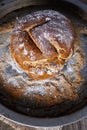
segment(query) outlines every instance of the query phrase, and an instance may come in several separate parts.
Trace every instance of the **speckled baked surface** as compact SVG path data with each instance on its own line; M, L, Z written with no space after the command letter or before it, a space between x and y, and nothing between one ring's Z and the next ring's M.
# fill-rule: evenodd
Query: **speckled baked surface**
M10 46L11 54L13 58L20 66L29 76L30 77L36 80L38 80L50 78L54 77L63 67L66 61L72 56L73 52L73 47L75 39L74 33L74 29L73 25L70 20L60 13L56 11L52 10L44 10L40 11L37 11L25 16L20 19L18 17L17 23L14 28L11 35L11 41Z
M43 80L36 81L28 77L28 76L14 61L11 56L10 50L9 48L10 38L11 34L10 31L2 34L0 34L0 82L1 80L0 87L0 95L1 103L2 103L8 107L20 112L24 113L28 115L37 116L57 116L65 114L68 109L68 112L72 111L78 108L78 104L84 102L81 100L85 99L86 95L86 88L84 91L84 86L87 87L85 83L84 75L80 72L85 66L86 64L86 55L85 51L83 47L83 40L81 43L80 38L80 34L82 30L81 28L81 31L75 23L76 31L76 39L74 49L74 54L70 60L66 63L63 70L57 75L53 78L45 80L41 81ZM84 92L84 96L80 94L83 90ZM1 30L5 30L2 27ZM74 109L73 105L75 105Z

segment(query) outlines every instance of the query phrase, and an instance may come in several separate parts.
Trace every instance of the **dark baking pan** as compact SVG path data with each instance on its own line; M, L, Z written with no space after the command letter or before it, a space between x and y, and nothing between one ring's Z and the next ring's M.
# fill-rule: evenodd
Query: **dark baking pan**
M0 91L0 115L3 116L9 120L10 120L14 121L23 125L32 126L42 127L46 127L63 126L72 123L81 119L87 117L87 20L86 22L87 17L86 15L87 13L86 2L82 3L81 1L74 1L76 0L71 1L67 0L67 2L64 0L60 1L54 0L50 0L46 1L44 0L44 2L38 0L36 1L30 1L26 0L24 1L9 1L5 1L7 2L6 6L4 2L0 4L4 7L1 8L2 12L1 16L0 17L1 18L0 23L0 47L1 48L0 52L0 56L1 56L7 51L9 44L5 44L7 48L3 48L3 39L5 42L6 37L8 37L8 35L6 35L6 32L9 32L12 28L14 25L15 17L18 16L19 18L20 14L22 16L27 14L32 11L40 10L45 9L51 9L56 10L60 12L69 18L73 23L76 28L76 34L79 38L80 44L84 54L83 53L84 57L84 64L80 71L81 74L83 78L83 81L80 87L78 87L78 94L79 98L76 99L78 100L68 101L64 103L63 103L61 107L65 109L65 113L61 113L60 106L51 107L48 112L48 114L46 110L47 117L38 117L40 118L35 117L27 116L24 114L23 114L16 112L14 108L12 107L14 110L9 109L8 105L3 103L4 102L6 101L6 92L2 93L0 88ZM52 117L50 116L53 111L53 114L56 109L56 115L53 116L55 117ZM83 63L81 62L83 59L79 59L78 63L79 65ZM3 83L0 83L0 87L1 89L3 87ZM41 111L43 113L41 110L40 112L36 110L36 114L37 112L39 116ZM65 66L63 71L66 71L66 66ZM9 72L7 69L7 73L12 73L10 72ZM77 85L80 83L74 84L74 83L72 84ZM72 77L72 80L74 80L74 77ZM13 105L14 107L16 106L14 105ZM84 15L81 14L83 13ZM10 22L10 27L9 25ZM5 35L2 34L4 33ZM12 27L11 25L12 23Z

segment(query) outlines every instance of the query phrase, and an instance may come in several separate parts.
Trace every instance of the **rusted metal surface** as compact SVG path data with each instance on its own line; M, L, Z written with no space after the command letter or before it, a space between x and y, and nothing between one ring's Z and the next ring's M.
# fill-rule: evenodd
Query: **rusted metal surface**
M51 0L43 0L45 1L38 0L34 1L30 0L23 0L25 1L17 0L13 1L15 0L1 0L0 5L0 12L3 12L0 14L0 18L1 18L7 14L13 11L24 7L31 6L36 4L37 5L41 5L45 4L45 6L47 2L48 3L52 4L52 2L55 2L53 0L49 1ZM87 16L86 18L87 14L87 5L85 4L87 4L86 0L61 0L63 1L71 3L79 8L80 8L78 13L79 13L80 16L87 20ZM56 3L58 1L56 0L55 0Z
M86 1L81 0L83 1L77 0L62 0L68 2L76 6L77 7L76 11L83 19L87 20L87 6Z
M17 9L18 9L29 6L37 4L35 5L38 5L43 4L48 2L45 0L44 1L38 0L34 1L30 0L22 0L24 1L18 0L2 0L0 3L0 12L3 12L0 14L0 18L1 18L7 14Z

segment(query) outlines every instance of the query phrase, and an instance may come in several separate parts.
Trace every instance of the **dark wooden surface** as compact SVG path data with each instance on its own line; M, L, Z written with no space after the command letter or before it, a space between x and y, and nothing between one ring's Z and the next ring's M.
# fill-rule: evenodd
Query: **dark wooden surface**
M0 130L87 130L87 118L80 121L76 123L66 126L65 126L61 128L58 127L54 128L34 128L22 126L12 122L6 120L1 118L0 121Z
M82 120L83 121L80 121L76 123L66 126L65 126L61 128L58 127L54 128L37 128L25 127L9 121L5 119L4 120L1 116L0 119L0 130L87 130L87 118ZM22 4L19 4L17 3L17 6L15 6L14 6L14 2L16 5L17 0L4 0L0 0L0 3L3 3L0 5L1 9L0 10L2 10L3 4L5 9L5 5L7 9L7 4L8 6L10 4L10 6L14 8L10 8L8 8L8 11L4 11L0 17L1 17L12 10L16 9L17 8L20 8L23 4L23 2L24 1L19 0L18 2ZM27 2L28 2L29 4L29 0L25 0L26 2L24 2L24 6L26 6ZM83 1L81 2L87 3L86 1L87 1L87 0L80 0ZM20 5L20 7L18 7L18 5ZM13 4L12 2L13 1ZM11 2L11 4L10 3L10 2Z

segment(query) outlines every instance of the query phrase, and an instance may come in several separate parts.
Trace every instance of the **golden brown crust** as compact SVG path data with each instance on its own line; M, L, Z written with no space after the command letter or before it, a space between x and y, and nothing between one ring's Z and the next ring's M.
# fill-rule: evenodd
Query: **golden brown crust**
M45 10L43 11L39 11L28 15L24 17L20 20L18 20L18 22L14 29L12 33L10 48L11 48L11 52L12 56L21 67L22 68L23 68L25 72L29 74L29 76L33 78L34 79L44 79L52 77L60 70L62 69L65 63L72 54L73 50L74 38L74 31L70 21L65 17L59 13L55 11L51 10Z

